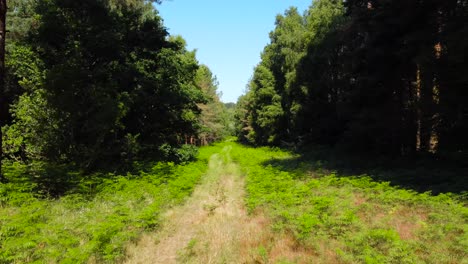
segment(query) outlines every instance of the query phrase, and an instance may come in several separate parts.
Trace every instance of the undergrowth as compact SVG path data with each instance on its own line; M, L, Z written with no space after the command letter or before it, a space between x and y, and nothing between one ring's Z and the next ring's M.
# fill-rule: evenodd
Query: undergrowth
M123 257L125 245L139 237L143 232L158 229L160 213L169 207L180 203L191 193L194 187L206 170L209 157L220 150L219 146L202 148L197 161L183 165L176 165L172 163L157 163L148 170L126 175L92 175L82 178L73 190L59 197L53 197L36 191L38 183L29 180L32 175L25 175L25 166L20 164L10 164L3 169L9 180L8 184L0 184L0 263L81 263L94 262L114 263Z
M251 148L232 143L232 158L240 164L246 175L247 198L246 203L250 212L260 211L265 212L272 221L272 228L277 231L293 235L300 245L309 249L316 256L313 263L468 263L467 249L468 245L468 211L464 204L466 197L446 193L434 196L429 193L419 193L393 186L388 182L377 182L367 175L343 176L323 168L320 161L299 159L294 154L277 149L265 148ZM288 166L275 166L273 161L280 160L301 161Z
M41 182L31 181L31 175L25 176L26 169L18 164L11 164L3 168L11 183L0 184L0 263L115 263L123 258L125 245L136 240L143 232L159 229L161 212L185 200L206 170L208 158L228 145L232 147L231 156L240 166L246 176L246 206L251 213L262 212L270 219L271 228L280 235L292 236L297 243L296 247L306 249L311 252L313 263L468 263L467 251L468 245L466 196L443 193L436 195L421 193L374 180L370 175L345 176L324 166L320 160L298 159L295 154L278 149L264 148L249 148L230 141L216 146L202 148L198 161L182 165L170 163L160 163L136 173L125 175L96 175L82 178L78 184L63 195L55 198L39 191ZM260 253L267 261L269 255L274 255L271 247L264 247ZM72 178L77 176L72 173L64 177Z

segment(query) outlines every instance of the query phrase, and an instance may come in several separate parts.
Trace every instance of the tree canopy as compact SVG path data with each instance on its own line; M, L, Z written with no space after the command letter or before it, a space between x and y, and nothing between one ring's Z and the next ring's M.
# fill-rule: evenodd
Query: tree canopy
M255 69L246 95L239 100L237 114L240 139L256 144L293 145L317 144L328 145L356 152L376 153L394 156L414 154L418 152L467 155L468 114L466 86L468 86L466 57L468 21L468 1L437 1L429 0L421 1L315 0L305 14L301 15L293 8L278 16L276 27L270 34L271 42L265 47L261 61Z
M223 121L218 118L226 111L218 96L216 80L207 66L198 64L195 52L187 50L185 40L180 36L169 36L153 3L158 1L134 0L44 0L9 1L8 18L9 36L6 53L6 84L3 98L10 107L2 127L4 144L2 149L6 158L25 161L42 161L63 164L74 164L86 170L93 170L112 165L131 164L134 160L149 159L174 159L179 148L188 143L207 143L225 136Z

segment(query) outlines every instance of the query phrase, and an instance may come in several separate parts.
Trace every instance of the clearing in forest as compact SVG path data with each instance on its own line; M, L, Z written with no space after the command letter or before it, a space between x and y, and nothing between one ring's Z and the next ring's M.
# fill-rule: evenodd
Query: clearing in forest
M163 226L159 232L145 235L138 243L127 248L127 258L126 263L263 263L269 259L286 260L304 262L307 258L307 253L295 247L293 239L273 234L268 221L261 213L252 216L248 215L244 205L245 201L244 179L238 165L232 162L230 155L231 146L227 146L219 153L212 156L209 162L209 169L201 183L184 205L173 208L163 215ZM268 254L266 248L274 249L274 256Z
M436 196L392 185L388 182L378 181L366 175L347 175L333 169L332 162L304 157L279 149L246 147L232 142L218 144L223 150L211 156L207 172L184 205L174 207L165 213L160 221L162 225L157 232L143 236L136 244L127 247L127 263L372 263L467 263L468 228L467 219L468 212L462 196L442 193ZM398 169L394 173L398 177Z

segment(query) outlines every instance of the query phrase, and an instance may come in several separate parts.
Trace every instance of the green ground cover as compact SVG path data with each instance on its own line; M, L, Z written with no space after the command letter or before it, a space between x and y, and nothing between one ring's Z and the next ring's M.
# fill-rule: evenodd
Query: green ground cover
M0 185L0 263L58 263L115 262L123 257L125 245L139 237L143 232L155 230L159 227L159 217L161 212L175 204L179 204L189 195L206 170L209 157L220 150L218 146L201 148L198 161L182 165L175 165L171 163L158 163L145 170L126 175L95 175L84 178L60 197L49 197L37 191L38 183L32 183L29 175L24 175L25 167L16 163L5 167L5 173L11 182Z
M159 163L141 171L126 175L95 175L75 183L63 194L57 197L49 196L40 186L40 180L32 184L31 175L25 176L25 168L17 164L7 165L5 170L10 182L0 186L0 263L114 263L123 259L126 245L137 239L145 232L158 230L160 223L160 214L170 207L183 202L206 171L209 157L227 147L231 146L231 157L240 167L245 177L247 194L245 200L246 206L251 214L262 213L269 219L270 228L279 235L293 236L297 247L312 253L314 263L467 263L468 234L468 211L466 205L466 197L461 194L419 192L392 185L388 182L378 181L370 175L344 175L330 169L319 158L309 159L281 149L247 147L230 141L201 149L198 161L181 165L169 163ZM274 248L261 248L267 257Z
M272 228L278 231L293 234L299 246L311 249L317 256L316 263L468 263L467 249L468 245L468 210L461 195L444 193L434 196L428 192L422 193L393 186L388 182L379 182L366 175L344 176L324 168L322 160L299 159L297 155L277 149L265 148L251 148L232 143L234 147L232 151L233 159L240 164L246 174L247 194L246 203L251 212L260 211L266 213L272 220Z

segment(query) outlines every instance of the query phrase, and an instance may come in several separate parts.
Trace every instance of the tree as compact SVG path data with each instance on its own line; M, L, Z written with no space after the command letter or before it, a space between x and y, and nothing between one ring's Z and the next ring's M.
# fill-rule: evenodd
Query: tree
M261 64L255 68L253 77L250 83L250 88L252 92L252 106L253 110L251 114L252 116L252 127L255 132L255 142L258 144L278 144L282 118L284 113L281 103L281 96L275 91L275 79L272 73L268 68Z
M334 144L340 136L342 118L338 111L344 86L343 80L345 76L341 59L344 50L339 40L337 31L343 22L344 9L341 1L329 0L318 0L313 3L306 15L306 45L303 56L296 64L296 74L291 86L291 99L294 111L291 124L291 131L295 135L297 143L311 143Z
M4 89L5 91L5 46L6 32L7 34L6 28L7 0L0 0L0 182L4 182L5 178L2 171L3 153L3 135L2 128L5 122L6 118L6 114L8 110L6 103Z
M238 121L244 129L242 135L259 144L272 144L271 137L277 142L290 139L298 143L326 144L352 151L397 156L409 156L419 153L437 153L463 157L467 154L468 112L466 105L468 79L465 73L468 65L465 51L468 47L467 1L413 0L384 0L380 1L364 0L316 0L303 18L293 9L289 9L284 16L278 16L275 30L270 34L271 42L264 49L261 62L255 69L247 94L239 100Z
M291 96L291 86L296 74L296 67L297 63L305 53L305 45L306 35L304 18L298 13L297 8L292 7L283 14L276 17L276 27L270 34L270 43L264 49L261 56L261 62L255 67L252 79L249 84L249 96L241 99L244 100L250 100L239 104L240 108L248 106L249 109L238 110L238 118L245 120L241 122L245 125L241 133L249 139L252 143L278 145L285 141L291 140L290 129L292 117L295 113L295 108ZM247 116L240 117L243 111L247 111Z
M159 150L161 146L168 145L175 149L181 146L185 133L197 135L200 127L199 120L200 111L198 104L206 102L205 97L195 81L199 66L193 51L187 51L185 41L180 37L169 37L156 10L150 2L141 0L78 1L63 0L38 1L33 16L40 20L30 27L13 23L18 30L17 39L9 49L10 84L22 91L15 98L12 110L12 123L6 127L7 155L25 160L42 160L47 162L72 163L88 170L119 164L130 164L133 160L145 157L164 158L164 154Z
M200 121L201 126L199 134L200 142L201 145L205 145L221 139L226 136L226 127L224 123L225 114L226 110L224 105L220 100L217 89L218 85L217 81L208 67L204 65L201 65L197 73L197 84L203 92L208 102L198 105L201 110Z
M236 134L240 142L251 144L255 144L255 132L252 127L252 110L253 112L252 103L252 98L253 94L251 90L247 90L246 94L239 97L236 106L235 114Z
M436 81L435 99L437 122L434 127L435 132L437 136L437 151L446 154L460 156L460 160L467 160L468 152L468 106L468 94L467 90L468 84L468 77L466 73L468 69L468 1L464 0L435 1L431 14L434 33L436 40L432 43L433 53L435 60L435 72L434 76Z
M298 12L297 8L292 7L285 11L284 15L278 15L276 18L276 27L270 34L271 43L266 47L262 55L262 59L265 65L272 72L275 82L274 89L279 97L279 105L282 110L281 115L276 115L277 120L279 126L275 138L275 144L285 141L292 141L294 136L291 133L292 122L297 114L298 106L294 102L292 91L292 85L296 77L297 64L305 54L307 43L306 19ZM278 109L278 105L273 107L269 110Z

